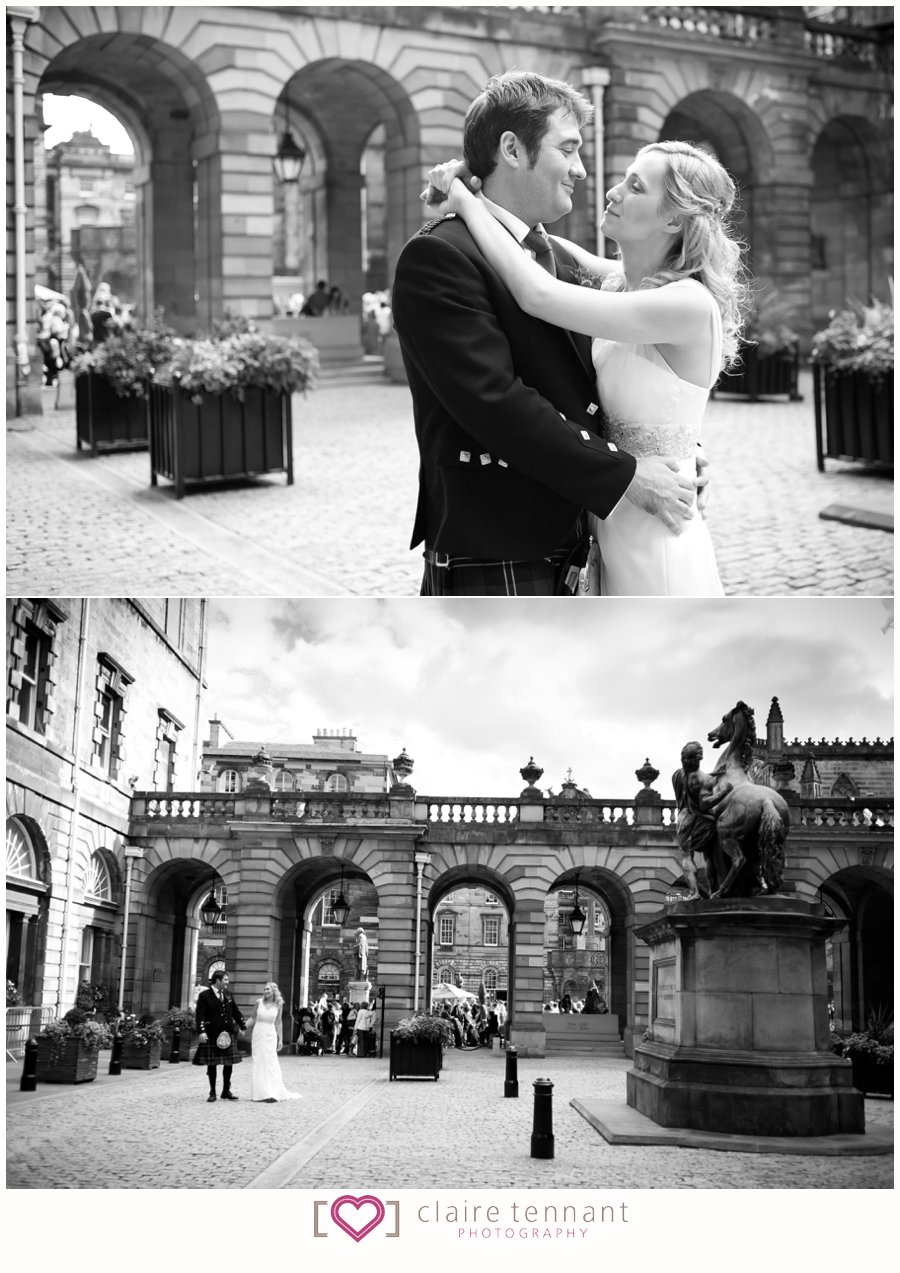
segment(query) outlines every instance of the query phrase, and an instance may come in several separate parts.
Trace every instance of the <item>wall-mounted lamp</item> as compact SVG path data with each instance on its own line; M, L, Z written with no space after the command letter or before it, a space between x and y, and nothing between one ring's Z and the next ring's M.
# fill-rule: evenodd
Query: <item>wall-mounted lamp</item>
M200 907L200 914L202 921L207 927L211 927L217 923L222 913L222 907L218 902L215 893L215 875L214 875L209 894Z

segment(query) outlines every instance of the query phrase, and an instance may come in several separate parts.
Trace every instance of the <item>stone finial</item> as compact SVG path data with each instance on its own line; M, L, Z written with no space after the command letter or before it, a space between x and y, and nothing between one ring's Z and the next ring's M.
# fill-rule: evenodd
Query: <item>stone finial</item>
M542 768L535 764L533 756L531 756L527 764L519 770L521 776L529 787L534 787L544 771Z
M645 788L649 789L650 785L659 775L659 770L652 766L648 757L642 766L638 769L634 771L635 775Z
M401 782L405 782L412 774L414 767L414 761L407 753L404 746L399 755L392 760L391 767Z

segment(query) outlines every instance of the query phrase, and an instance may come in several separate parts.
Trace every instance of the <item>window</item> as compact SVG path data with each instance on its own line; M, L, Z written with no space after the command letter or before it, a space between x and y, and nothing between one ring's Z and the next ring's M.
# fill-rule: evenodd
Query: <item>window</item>
M175 787L177 737L184 725L165 709L159 709L159 722L157 732L157 747L154 789L158 791L173 791Z
M439 919L439 945L444 946L452 946L454 943L455 929L455 921L456 917L453 915L442 914Z
M231 769L220 774L218 781L218 788L220 792L228 794L234 794L240 792L241 788L241 779L238 771Z
M602 935L606 933L607 929L607 918L601 907L594 905L594 921L593 926L595 934Z
M443 903L452 903L454 899L454 893L450 892L445 895L442 899Z
M94 931L92 927L85 927L82 932L81 948L78 979L79 987L82 982L90 982L93 961Z
M325 791L332 792L344 792L348 791L348 785L347 778L342 774L336 773L329 776L325 784Z
M317 982L319 991L326 991L330 993L336 993L340 984L341 969L337 963L326 961L321 964L317 971Z
M289 792L293 791L294 786L293 775L286 771L281 771L275 776L275 791Z
M499 946L500 919L499 915L482 916L483 942L484 946Z
M337 926L337 920L334 913L333 906L337 899L339 890L337 889L332 889L322 898L320 912L319 923L323 925Z
M434 979L435 984L454 984L454 971L452 967L443 966L437 969Z
M482 980L486 991L493 991L497 989L498 982L498 978L496 970L492 968L486 968L483 973Z
M84 895L96 901L112 903L113 899L113 891L112 882L108 866L99 852L93 852L85 877Z
M56 683L57 644L56 639L58 625L65 620L67 614L47 599L23 599L12 604L10 633L7 713L14 720L42 735L47 733L49 720L55 709L53 694Z
M125 692L134 679L108 654L102 652L98 657L98 664L95 685L97 695L94 707L95 723L92 736L94 762L113 779L118 775L123 755L123 734L125 711Z
M79 188L81 196L89 196L95 193L96 187L96 179L85 174L80 174L79 179Z
M6 855L6 872L9 876L36 881L40 880L37 857L30 837L16 818L10 818L7 822Z

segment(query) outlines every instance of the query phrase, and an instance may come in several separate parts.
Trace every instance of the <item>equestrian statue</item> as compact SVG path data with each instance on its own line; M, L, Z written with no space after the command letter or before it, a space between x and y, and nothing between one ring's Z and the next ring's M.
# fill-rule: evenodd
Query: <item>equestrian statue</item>
M753 709L740 701L706 737L714 748L726 748L711 774L701 772L702 747L698 742L688 743L682 751L682 768L672 776L678 810L676 832L683 855L682 868L691 888L690 899L701 897L693 856L698 849L703 854L710 898L743 897L777 893L783 879L786 836L790 825L789 809L783 797L770 787L755 783L749 775L756 733Z

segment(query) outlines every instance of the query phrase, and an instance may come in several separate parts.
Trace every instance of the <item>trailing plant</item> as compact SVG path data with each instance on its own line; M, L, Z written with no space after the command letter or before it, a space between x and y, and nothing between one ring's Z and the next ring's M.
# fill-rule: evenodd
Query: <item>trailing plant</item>
M49 1040L51 1059L55 1062L61 1058L70 1039L79 1039L87 1050L96 1051L112 1047L113 1036L109 1027L95 1020L82 1010L75 1008L69 1010L63 1017L47 1023L38 1035L39 1039Z
M776 288L768 288L757 293L753 309L747 319L742 338L743 344L755 346L760 355L792 358L798 353L800 336L792 326L797 310L792 302L781 297Z
M76 375L92 372L105 377L119 396L145 397L157 370L170 359L179 342L175 332L164 324L160 309L147 328L129 328L108 338L75 358L71 367Z
M869 1006L864 1030L852 1033L848 1036L840 1036L832 1032L832 1049L837 1055L849 1058L867 1056L877 1063L888 1065L893 1063L893 1009L888 1005Z
M6 1007L16 1006L20 1004L21 1000L17 986L12 980L7 979L6 1002Z
M287 338L252 330L234 333L221 340L210 338L188 341L175 348L169 361L157 372L156 383L179 386L200 403L204 394L230 393L239 400L243 400L246 389L255 387L284 393L305 392L314 385L319 369L318 350L303 338Z
M76 1009L89 1013L95 1011L99 1006L107 1001L108 995L107 987L101 983L93 983L88 980L84 980L80 984L77 992L75 1005Z
M444 1051L454 1042L454 1033L449 1021L439 1017L417 1012L413 1017L401 1019L391 1033L397 1038L413 1042L439 1043Z
M163 1041L165 1032L161 1023L146 1016L139 1017L135 1014L127 1014L120 1023L119 1030L122 1037L123 1043L135 1048L144 1048Z
M852 308L837 312L831 312L829 325L813 337L811 352L812 361L840 374L860 372L877 381L894 369L893 303L875 300L869 305L854 303Z

